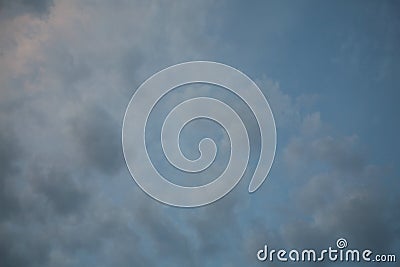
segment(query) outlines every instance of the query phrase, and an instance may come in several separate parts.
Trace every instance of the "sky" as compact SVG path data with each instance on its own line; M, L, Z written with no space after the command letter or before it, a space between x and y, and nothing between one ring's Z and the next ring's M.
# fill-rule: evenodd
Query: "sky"
M335 246L337 238L346 238L350 248L370 249L377 253L400 255L400 173L398 152L400 148L399 106L400 70L400 4L394 1L150 1L0 0L0 266L260 266L272 266L267 262L259 262L255 254L266 245L274 249L311 248L320 250ZM165 159L158 139L161 124L168 111L180 102L195 96L207 95L228 103L242 113L252 141L249 165L239 184L222 199L200 208L176 208L156 201L143 192L131 177L123 157L121 136L124 113L135 90L151 75L171 65L194 60L206 60L224 63L240 70L256 82L270 104L276 122L277 144L275 159L266 181L256 192L249 194L247 189L259 155L258 131L249 109L238 99L215 86L182 86L157 105L158 114L151 114L148 134L150 156L161 172L174 182L187 185L208 182L224 170L229 152L226 132L212 121L200 120L186 126L181 133L182 153L193 159L198 157L197 143L204 137L214 138L219 149L216 160L209 170L191 177L171 167ZM304 266L353 266L348 263L303 263ZM380 265L396 266L395 262Z

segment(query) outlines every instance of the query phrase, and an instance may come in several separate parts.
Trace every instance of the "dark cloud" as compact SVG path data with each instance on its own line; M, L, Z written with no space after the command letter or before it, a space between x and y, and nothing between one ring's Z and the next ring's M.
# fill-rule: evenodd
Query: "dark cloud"
M53 0L0 0L0 14L7 16L6 17L19 15L25 13L29 13L40 16L46 14L48 14L53 4Z
M82 109L83 116L80 116L71 121L73 135L75 138L79 150L83 155L83 165L105 173L111 174L117 171L123 166L124 162L122 154L121 139L121 122L116 120L107 113L107 111L100 107L92 107L94 108Z
M71 176L74 173L64 172L62 167L58 167L52 166L50 170L45 170L37 171L32 174L33 186L38 193L43 195L48 203L49 203L56 212L62 214L78 213L84 206L89 195L84 189L84 185L73 180ZM79 174L75 175L79 177Z
M15 233L5 227L1 227L0 232L0 262L1 266L8 267L36 266L40 266L47 262L47 258L48 252L50 248L49 244L45 244L38 236L32 238L28 238L28 236Z
M2 115L0 117L0 128L2 129L0 132L0 208L1 212L0 221L5 219L14 214L16 210L20 209L17 194L17 189L15 183L15 179L19 174L17 165L17 161L20 159L21 151L18 141L15 137L14 132L10 124L6 122Z
M1 2L1 12L9 12L2 19L7 20L7 27L2 33L1 39L7 46L2 51L4 58L0 78L2 86L1 97L0 174L0 206L2 211L0 217L0 266L77 266L81 265L112 266L162 266L191 265L197 257L188 235L191 228L184 219L177 223L172 215L165 211L164 206L152 201L135 185L125 167L121 147L121 126L124 109L137 83L138 78L148 74L145 59L159 45L155 41L152 48L146 47L146 41L154 41L153 30L145 23L135 23L143 18L156 16L160 12L156 4L153 9L145 5L127 6L132 10L142 9L135 17L129 12L129 17L109 18L109 22L117 27L98 27L98 22L104 22L104 14L110 14L108 8L102 12L103 4L96 8L89 33L81 30L89 24L78 24L90 17L79 7L60 2L53 6L51 2ZM19 31L25 22L32 22L35 33ZM96 38L109 41L110 46L106 45L98 51ZM125 34L141 30L145 40ZM168 27L162 27L162 38L169 38ZM172 57L166 46L164 60ZM17 18L13 17L27 13L35 16ZM120 26L127 22L131 25L120 31ZM130 47L121 49L120 44L128 42ZM49 12L54 13L45 20L40 19ZM175 32L180 35L177 27L171 27ZM190 31L190 25L185 25L185 31ZM173 10L180 13L178 4ZM113 40L107 35L115 33ZM151 64L159 66L156 59ZM64 12L72 7L70 14ZM183 226L188 232L181 232ZM76 21L70 15L77 16Z

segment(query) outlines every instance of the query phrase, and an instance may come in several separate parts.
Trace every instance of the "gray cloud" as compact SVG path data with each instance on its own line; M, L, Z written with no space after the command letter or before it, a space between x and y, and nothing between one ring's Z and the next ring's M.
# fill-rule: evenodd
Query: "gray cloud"
M17 189L12 177L19 174L18 169L16 165L17 160L21 154L21 149L14 135L13 129L9 129L11 125L5 122L3 116L0 116L0 126L2 130L0 134L0 205L2 212L1 220L8 218L13 215L16 210L20 209L17 197Z
M25 13L29 13L40 16L49 13L51 8L53 4L53 0L31 0L33 1L25 0L16 0L12 1L8 0L0 0L0 14L7 16L5 17L16 16Z
M13 19L3 18L5 25L0 31L2 48L1 80L1 128L0 145L1 196L0 243L1 266L68 266L87 265L106 266L155 266L164 257L167 262L164 266L188 265L196 258L186 232L179 233L186 220L176 224L173 215L163 212L164 207L156 203L140 200L149 198L135 186L125 168L121 149L120 130L124 109L134 89L142 79L161 66L187 57L182 52L187 49L187 55L200 48L195 40L201 33L204 10L208 3L199 3L193 6L177 3L171 6L163 6L157 3L120 3L119 16L114 17L108 10L113 7L103 2L94 7L87 3L72 3L68 1L59 1L52 6L46 2L34 3L2 3L2 10L14 10ZM181 23L174 19L178 16L190 17L194 23ZM153 50L160 50L159 58L152 58ZM38 12L38 16L23 16L28 12ZM141 60L125 55L140 55ZM51 12L51 16L43 17L46 12ZM164 40L168 43L159 44L158 40ZM200 15L192 16L195 10ZM176 51L174 47L183 47ZM165 9L172 11L164 13Z
M0 39L0 210L0 266L188 266L257 266L255 252L266 242L274 246L328 246L340 236L346 237L351 244L390 251L394 248L399 236L399 200L395 190L386 188L399 185L389 170L371 163L362 146L363 141L356 135L344 136L332 133L323 118L324 112L307 112L317 99L315 95L300 94L297 98L285 93L278 83L264 77L259 83L269 100L277 120L279 134L288 136L287 144L279 138L277 161L267 185L250 197L246 192L248 179L244 178L237 188L215 204L193 210L168 207L152 200L134 184L123 162L120 140L120 128L125 108L135 88L152 73L175 63L195 59L216 58L213 52L218 39L206 31L214 26L213 13L215 6L212 2L171 3L118 1L114 2L29 1L1 1L1 12L11 12L1 18Z
M296 101L282 92L278 85L275 85L270 93L272 97L272 108L277 107L277 121L281 120L281 127L287 127L286 122L290 122L295 130L282 150L282 154L277 156L275 166L279 165L284 170L279 177L285 184L289 182L287 202L279 207L280 212L284 214L280 225L277 229L268 223L268 215L258 217L252 224L257 227L248 233L252 238L247 242L246 249L253 253L267 244L275 249L284 248L290 249L295 248L299 249L308 248L322 249L334 245L338 238L346 238L352 248L367 248L379 253L395 252L399 241L399 213L394 211L398 210L399 197L397 193L389 188L397 183L392 171L387 165L379 166L371 163L367 154L366 149L357 135L343 136L338 134L332 136L332 127L326 122L321 120L321 112L305 113L301 107L296 105ZM279 110L290 110L286 113L279 113ZM326 262L322 265L332 266Z
M73 136L74 136L80 151L83 153L82 160L83 165L108 174L114 173L123 167L124 161L122 155L120 121L117 121L101 107L96 107L92 108L84 108L82 111L86 116L74 118L74 119L71 123L71 131Z
M287 165L291 168L291 176L295 176L297 181L291 180L299 186L291 193L291 203L296 203L290 209L289 222L282 226L281 233L286 246L295 247L312 247L319 248L334 245L335 240L342 237L347 239L352 247L373 249L377 253L393 250L399 240L397 235L399 227L398 214L393 212L398 207L399 198L397 194L389 189L388 184L382 181L390 181L393 174L385 167L370 164L365 156L364 150L359 144L359 138L355 135L347 137L339 137L326 136L322 122L318 122L320 129L310 137L308 132L303 132L304 135L293 137L284 150ZM304 121L308 126L311 118L306 115ZM293 175L296 171L301 174Z
M68 172L62 171L62 167L51 167L54 168L47 171L42 171L34 172L33 175L36 180L33 186L37 192L45 197L45 201L48 202L57 213L65 214L72 213L78 213L83 208L88 196L82 185L74 181Z

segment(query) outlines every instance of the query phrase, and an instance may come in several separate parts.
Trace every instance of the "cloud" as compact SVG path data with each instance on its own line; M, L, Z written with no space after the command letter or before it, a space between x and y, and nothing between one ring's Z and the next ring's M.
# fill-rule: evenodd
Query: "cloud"
M21 153L21 149L18 144L12 129L10 129L11 125L2 119L0 125L2 129L0 136L0 201L0 205L2 212L2 216L0 220L7 218L14 215L14 211L20 209L19 204L16 196L17 192L16 185L13 180L12 177L19 174L18 169L15 163L19 157Z
M83 108L81 112L87 116L73 118L71 124L71 134L77 142L76 145L81 154L82 165L99 171L103 173L112 174L124 167L123 163L122 150L120 139L121 133L120 126L120 122L116 120L101 107L96 107L92 108Z
M313 138L293 137L284 151L284 155L286 162L292 166L297 165L301 165L312 164L318 162L330 165L334 167L339 171L347 171L360 172L366 163L362 148L359 146L358 137L355 135L343 137L333 137L329 135L327 136L318 136Z
M365 148L360 145L360 139L357 135L345 136L335 136L327 135L326 129L330 128L326 122L321 121L319 113L314 113L305 116L299 130L303 129L302 134L291 138L284 150L285 163L290 169L289 175L294 178L289 181L297 186L290 192L290 203L295 203L289 210L287 223L283 224L280 231L286 247L309 247L318 248L330 246L339 238L346 238L352 247L373 249L376 253L393 250L398 241L398 237L392 234L398 232L399 224L393 222L398 220L398 214L392 212L397 209L399 199L398 195L388 188L388 183L394 175L387 167L371 164L365 152Z
M53 0L35 0L31 1L27 0L18 0L14 1L6 0L0 0L0 12L7 17L11 17L20 15L24 13L28 13L40 16L49 13L51 8L53 4Z
M1 98L0 170L1 174L0 261L0 266L69 266L86 265L107 266L155 266L154 256L168 258L165 265L190 264L193 254L190 250L189 237L183 233L179 234L180 226L174 225L173 216L162 212L163 206L151 202L146 195L136 187L124 165L120 139L123 114L130 97L141 81L159 68L204 53L203 45L207 43L207 39L199 43L206 21L205 13L210 3L206 2L197 3L193 6L183 3L168 5L155 2L122 2L116 3L98 2L95 6L88 2L56 1L53 6L50 2L27 3L22 2L2 2L2 11L13 12L13 16L2 17L4 27L0 29L1 62L0 66ZM191 23L180 23L190 17ZM153 51L159 51L155 56Z
M384 195L380 194L388 190L376 180L383 174L381 170L377 171L368 167L362 175L353 177L337 173L328 173L317 175L308 180L293 196L296 203L294 209L298 219L282 227L282 233L287 244L294 247L304 246L304 243L311 247L325 247L331 244L340 237L346 238L352 247L369 248L377 252L391 250L398 240L393 234L398 228L398 224L394 223L398 216L391 211L396 209L396 195Z
M371 162L363 146L364 140L356 133L343 136L332 131L323 111L314 109L318 96L301 91L293 97L277 82L264 76L257 83L265 94L273 110L278 127L278 152L268 184L249 197L246 178L228 195L214 204L197 209L177 209L155 202L136 186L124 164L121 152L120 129L125 108L134 91L146 77L167 66L187 60L218 58L215 54L219 36L211 34L216 26L215 5L212 1L185 2L128 1L101 2L81 1L1 1L1 16L0 35L0 210L0 266L187 266L248 266L257 265L255 253L263 243L280 246L328 246L339 237L346 237L351 244L391 251L398 240L399 226L398 197L394 189L398 184L390 170ZM250 115L245 112L244 119L253 138L257 133L256 126ZM223 100L230 100L240 113L246 110L236 100L219 93L213 93ZM251 161L255 163L258 144L257 138L252 148ZM251 175L252 165L246 175ZM200 125L202 131L208 125Z
M252 231L247 231L248 237L245 250L251 255L267 244L272 248L278 249L283 247L289 249L310 248L321 249L333 246L338 238L346 238L351 247L363 249L368 248L378 253L393 252L398 245L399 214L393 211L398 209L399 195L390 188L395 180L395 174L385 165L376 165L371 162L366 149L358 135L354 134L347 136L335 133L330 124L322 119L323 114L319 111L307 112L309 106L306 95L295 98L284 93L278 84L268 88L273 82L267 82L266 94L276 115L278 130L289 136L279 155L279 149L274 167L280 170L275 172L274 179L281 179L281 185L287 192L287 197L282 198L284 202L276 207L280 214L278 221L279 226L270 223L269 216L275 215L272 211L267 215L258 215L251 224L256 228ZM323 265L333 265L327 262Z

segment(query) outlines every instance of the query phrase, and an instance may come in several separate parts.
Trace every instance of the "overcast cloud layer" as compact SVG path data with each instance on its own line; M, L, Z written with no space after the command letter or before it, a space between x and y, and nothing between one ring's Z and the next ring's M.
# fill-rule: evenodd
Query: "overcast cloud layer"
M394 1L354 1L338 2L306 1L262 1L249 4L217 1L95 1L1 0L0 9L0 266L266 266L256 260L256 252L266 244L274 248L305 248L326 249L343 236L353 248L367 248L379 253L396 253L400 261L400 189L398 152L400 148L398 118L399 80L400 6ZM133 181L122 158L121 127L126 106L137 87L152 74L168 66L191 60L219 61L240 69L254 79L270 103L277 124L278 142L275 162L265 183L254 195L246 192L258 157L258 130L248 108L236 99L212 87L182 88L159 105L159 111L170 109L179 102L191 97L206 94L229 103L244 115L249 134L253 138L249 168L239 185L224 198L210 205L194 209L173 208L160 203L147 196ZM196 142L207 129L216 140L222 154L217 157L216 165L195 180L206 181L221 172L229 150L226 133L211 123L202 121L183 131L183 150L190 157L197 157ZM155 134L151 134L153 157L160 170L177 182L187 183L159 157L160 148ZM158 129L164 115L154 115L153 129ZM326 267L343 265L325 262Z

